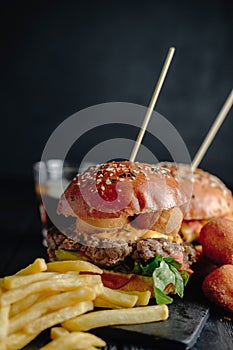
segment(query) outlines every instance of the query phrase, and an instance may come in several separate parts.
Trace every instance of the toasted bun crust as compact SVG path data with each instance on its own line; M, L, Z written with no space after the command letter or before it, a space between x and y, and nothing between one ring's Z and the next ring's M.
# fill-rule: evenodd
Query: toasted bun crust
M93 166L75 177L62 196L59 202L57 212L66 216L76 216L90 223L93 220L118 218L118 222L117 226L124 224L127 218L139 214L158 212L175 207L180 207L187 200L185 196L180 190L178 181L172 176L170 170L161 167L143 163L125 161L121 162L114 161L101 165Z
M190 188L191 183L193 185L192 194L189 204L185 209L184 214L184 220L198 220L209 219L224 216L231 213L233 210L233 206L232 193L219 178L200 169L197 169L192 173L189 165L185 164L167 163L161 163L162 166L168 168L171 172L181 183L182 187L185 191L185 187Z

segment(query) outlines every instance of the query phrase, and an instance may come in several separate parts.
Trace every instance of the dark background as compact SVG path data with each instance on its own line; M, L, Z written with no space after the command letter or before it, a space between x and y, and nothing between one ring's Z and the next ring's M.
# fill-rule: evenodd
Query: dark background
M138 1L120 0L73 1L49 0L34 0L28 1L0 0L0 87L1 101L0 105L1 127L0 147L1 151L0 192L1 197L0 226L1 247L0 258L0 276L13 273L30 263L37 257L47 257L46 250L42 245L41 225L34 190L32 167L34 162L39 160L44 147L50 135L61 122L74 113L84 108L97 104L117 101L148 105L169 46L176 46L176 52L156 108L163 115L176 127L186 143L192 157L194 156L208 130L232 88L233 63L233 0L153 0ZM233 190L233 132L233 109L219 132L200 166L218 176ZM232 322L213 314L212 309L212 315L194 349L203 350L209 345L212 350L225 349L232 349ZM100 143L104 129L97 136L92 132L92 137ZM83 150L90 141L84 140ZM161 154L161 159L165 160L166 154ZM127 137L125 129L123 135Z
M65 119L79 110L99 103L120 101L148 105L169 46L176 46L176 52L156 108L165 117L176 127L186 143L192 157L194 156L210 126L232 88L233 36L233 4L232 0L179 1L167 0L127 1L120 0L82 1L17 1L9 0L0 2L0 47L0 83L1 103L0 107L1 123L1 179L9 178L28 179L32 177L32 164L40 158L46 141L56 127ZM233 165L232 110L200 166L220 177L233 189Z

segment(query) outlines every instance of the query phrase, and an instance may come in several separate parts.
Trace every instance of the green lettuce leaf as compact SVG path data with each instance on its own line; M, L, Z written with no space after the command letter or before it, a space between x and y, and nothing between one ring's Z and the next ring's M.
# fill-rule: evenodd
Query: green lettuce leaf
M184 286L186 286L189 280L189 275L187 271L186 270L182 270L181 272L180 270L180 273L183 279Z
M184 287L187 283L189 279L189 274L185 271L177 271L182 265L174 260L174 258L170 257L162 257L161 255L157 255L154 259L150 259L147 263L135 262L130 258L126 258L123 262L110 266L98 265L102 268L107 270L111 270L116 272L129 273L133 273L142 276L145 278L152 277L154 288L155 297L157 304L169 304L174 300L163 292L170 283L174 286L174 294L178 294L182 298L184 294ZM56 250L55 252L57 260L73 260L77 259L82 260L88 260L87 258L77 252L64 250Z
M173 260L175 259L171 257L166 257L162 259L168 264L175 267L175 268L179 268L183 265L182 264L177 262L178 261Z
M158 305L165 304L170 304L174 301L173 300L170 296L167 295L158 288L154 287L154 290L156 302Z
M153 274L152 275L154 282L155 287L161 290L162 292L166 287L167 285L171 283L174 285L175 285L175 276L173 272L171 270L168 264L167 264L164 260L160 262L160 266L154 270Z
M181 275L178 271L174 266L170 265L169 267L174 276L175 281L174 284L174 294L178 294L181 298L183 298L184 292L184 281Z
M188 273L185 271L180 272L176 269L181 267L181 264L175 261L173 258L169 257L162 258L162 256L157 256L153 266L153 262L150 262L149 266L144 267L144 271L149 271L149 267L156 266L159 262L159 267L155 267L155 268L152 274L154 286L155 299L158 305L163 303L168 304L172 302L172 298L168 297L164 292L164 291L169 284L173 285L174 289L173 293L178 295L182 298L184 294L184 286L187 284L189 277Z
M154 289L155 297L157 304L165 303L165 304L173 302L172 298L168 297L164 292L165 288L170 284L176 285L175 284L175 276L173 272L171 270L168 264L163 260L162 260L159 267L155 269L152 275L154 284Z
M136 273L146 276L152 276L153 273L155 269L159 267L160 262L162 261L162 257L161 255L157 255L153 260L146 264L144 264L136 262L135 263L133 272Z

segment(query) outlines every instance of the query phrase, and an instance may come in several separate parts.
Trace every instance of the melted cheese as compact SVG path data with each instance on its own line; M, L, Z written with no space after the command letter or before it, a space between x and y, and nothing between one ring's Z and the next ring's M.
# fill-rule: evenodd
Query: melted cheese
M148 231L144 234L142 234L144 235L140 237L143 239L150 238L164 238L172 241L173 239L173 237L171 236L166 235L154 230L150 230Z
M116 240L118 239L127 241L132 240L151 238L164 238L178 243L182 243L182 240L179 235L167 235L159 232L155 230L141 229L136 228L129 224L125 225L120 228L108 228L110 229L96 227L86 223L82 220L78 219L76 226L77 232L84 233L93 237L97 237L99 239L106 239L104 238Z
M180 229L185 241L188 242L198 241L201 229L204 225L210 221L211 220L192 220L188 221L183 221L183 222Z

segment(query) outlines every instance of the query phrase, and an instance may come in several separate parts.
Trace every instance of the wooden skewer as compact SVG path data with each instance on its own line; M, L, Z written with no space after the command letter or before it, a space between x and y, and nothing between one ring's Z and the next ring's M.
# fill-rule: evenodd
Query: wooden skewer
M134 161L146 130L151 116L155 105L157 101L160 92L164 81L168 70L175 51L175 48L171 47L168 52L167 56L162 69L155 89L149 105L145 116L140 130L136 141L130 157L130 161Z
M206 136L203 142L195 156L191 166L193 171L197 168L204 156L207 150L215 136L220 127L227 115L231 108L233 104L233 91L232 89L228 97L219 113L216 118L215 121Z

